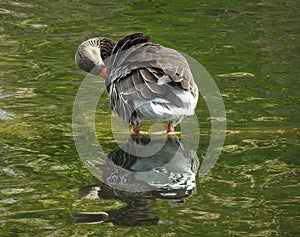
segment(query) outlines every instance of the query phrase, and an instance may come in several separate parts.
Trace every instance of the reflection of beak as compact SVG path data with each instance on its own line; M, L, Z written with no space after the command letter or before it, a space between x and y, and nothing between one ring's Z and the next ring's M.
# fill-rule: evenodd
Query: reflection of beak
M74 224L101 224L99 223L107 222L109 219L109 214L106 212L78 212L76 213L72 213L71 215L74 219Z

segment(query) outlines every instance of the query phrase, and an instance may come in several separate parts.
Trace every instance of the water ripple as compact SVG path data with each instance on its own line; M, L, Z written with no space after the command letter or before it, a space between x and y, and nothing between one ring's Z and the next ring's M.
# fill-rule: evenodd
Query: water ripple
M245 72L231 72L233 73L220 74L216 75L217 77L226 78L236 78L247 77L251 77L251 78L255 76L253 73Z
M11 14L11 11L10 11L6 9L0 8L0 14Z
M223 151L225 152L232 153L240 153L252 150L259 149L265 149L277 147L283 145L281 144L285 144L287 140L286 138L270 139L266 140L258 139L252 139L248 138L250 139L245 139L241 140L241 144L232 144L226 145L223 147Z
M0 110L0 120L10 120L14 118L14 115L11 113L9 113L1 109Z

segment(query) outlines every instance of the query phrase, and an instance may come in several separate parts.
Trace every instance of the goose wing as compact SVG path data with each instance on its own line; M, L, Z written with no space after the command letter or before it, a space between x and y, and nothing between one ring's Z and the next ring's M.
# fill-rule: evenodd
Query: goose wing
M108 72L111 83L125 79L128 80L127 75L138 69L147 68L147 78L151 78L150 81L155 80L159 84L169 83L171 86L176 85L187 91L196 92L197 87L195 83L188 64L185 58L178 52L172 49L163 47L160 45L154 44L150 41L150 37L144 36L143 33L136 33L129 35L117 42L112 52L112 55L105 62L108 68ZM150 77L149 73L152 74Z

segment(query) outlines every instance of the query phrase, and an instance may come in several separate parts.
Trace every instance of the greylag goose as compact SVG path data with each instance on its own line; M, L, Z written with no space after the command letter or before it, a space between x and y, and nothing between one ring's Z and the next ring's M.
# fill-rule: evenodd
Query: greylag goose
M133 133L140 133L140 128L141 120L149 120L159 122L164 121L168 122L167 132L170 133L174 132L174 127L186 116L193 115L198 99L198 89L193 77L186 59L177 51L151 42L151 38L141 33L136 33L128 35L119 41L101 37L88 39L79 46L75 55L75 61L79 68L94 75L100 76L104 79L109 97L112 110L120 117L133 126Z

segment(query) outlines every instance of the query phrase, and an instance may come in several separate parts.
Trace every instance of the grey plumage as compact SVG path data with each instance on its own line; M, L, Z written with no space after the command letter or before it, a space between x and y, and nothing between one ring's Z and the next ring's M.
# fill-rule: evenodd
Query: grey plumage
M166 121L175 126L186 116L193 114L198 98L198 89L195 83L187 61L181 54L176 51L151 42L150 37L146 37L141 33L136 33L127 36L116 42L107 38L93 38L81 44L76 52L75 61L80 68L88 72L99 75L102 69L106 66L109 79L106 83L112 109L123 119L135 126L140 125L140 120L144 119L156 121Z

